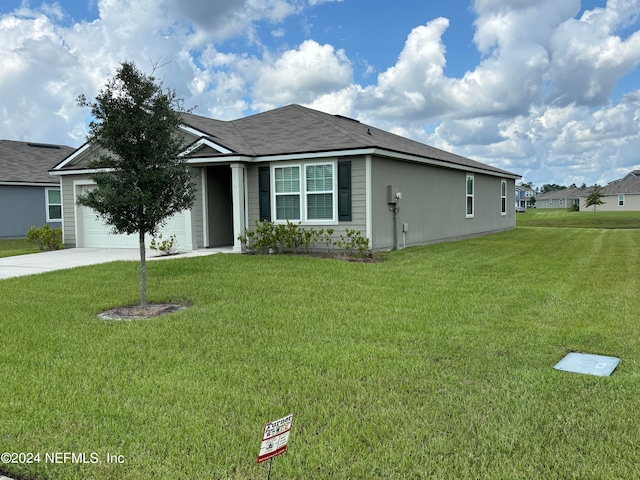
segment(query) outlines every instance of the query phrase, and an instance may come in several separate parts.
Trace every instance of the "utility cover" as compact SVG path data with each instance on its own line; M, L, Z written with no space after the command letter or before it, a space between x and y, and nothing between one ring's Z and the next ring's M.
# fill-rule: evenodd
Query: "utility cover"
M600 376L610 376L620 362L620 358L614 357L574 352L566 355L561 361L556 364L553 368L558 370L570 372Z

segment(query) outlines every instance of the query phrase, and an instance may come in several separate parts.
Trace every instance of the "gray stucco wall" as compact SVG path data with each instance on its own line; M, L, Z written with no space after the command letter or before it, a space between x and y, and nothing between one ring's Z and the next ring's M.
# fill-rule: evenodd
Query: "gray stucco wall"
M408 224L408 230L404 238L406 246L424 244L469 237L511 229L515 227L515 181L507 178L506 215L501 215L501 178L473 172L475 183L474 201L475 205L473 218L466 218L466 176L467 172L407 162L400 162L374 156L372 160L372 228L375 250L394 248L394 223L393 214L387 201L387 185L396 185L403 196L397 205L399 209L397 223L398 247L403 245L402 224Z
M0 222L0 238L25 238L28 230L33 226L41 227L46 223L53 228L61 228L61 222L46 222L46 192L45 187L35 186L23 186L1 185L0 188Z

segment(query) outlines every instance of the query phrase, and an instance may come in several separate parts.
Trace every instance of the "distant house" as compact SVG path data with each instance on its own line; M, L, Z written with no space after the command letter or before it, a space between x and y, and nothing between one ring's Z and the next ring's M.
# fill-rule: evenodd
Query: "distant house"
M579 207L585 203L580 201L580 198L588 196L592 189L590 188L581 188L573 187L544 193L536 195L536 208L571 208L572 204Z
M508 230L515 227L515 210L512 200L515 194L515 181L519 175L411 140L339 115L331 115L297 105L285 107L232 121L223 121L187 114L180 129L191 144L185 152L197 183L197 199L192 209L175 215L162 231L176 236L178 248L183 250L230 245L238 252L243 248L237 237L258 221L268 220L278 223L290 221L310 227L334 229L334 239L349 229L355 229L368 238L374 250L459 239ZM87 163L95 154L92 146L87 143L58 164L51 172L61 177L65 246L136 247L136 236L112 235L91 209L76 204L78 194L93 187Z
M45 223L55 228L62 227L62 210L59 179L49 175L48 171L75 150L66 146L4 140L0 140L0 211L0 239L23 238L31 226L42 227Z
M601 189L603 204L598 206L596 210L603 211L640 211L640 170L634 170L622 178L611 182ZM584 207L588 194L588 192L579 199Z
M527 186L519 185L515 185L515 203L516 207L529 208L533 207L536 203L535 195L535 191L531 188Z

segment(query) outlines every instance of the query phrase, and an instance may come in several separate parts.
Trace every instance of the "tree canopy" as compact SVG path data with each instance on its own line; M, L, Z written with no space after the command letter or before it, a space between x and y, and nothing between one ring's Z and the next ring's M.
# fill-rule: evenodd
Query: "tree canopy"
M585 208L589 208L589 207L593 206L594 210L594 214L596 211L596 207L603 204L601 186L595 185L592 191L588 196L585 202Z

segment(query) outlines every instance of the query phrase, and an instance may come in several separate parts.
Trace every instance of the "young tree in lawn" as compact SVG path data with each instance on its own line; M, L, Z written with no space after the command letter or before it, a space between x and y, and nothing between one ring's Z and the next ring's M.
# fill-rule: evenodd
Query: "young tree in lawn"
M91 176L97 187L78 197L78 203L94 209L112 229L114 233L138 234L140 254L140 306L147 307L147 279L145 245L145 235L152 235L174 214L191 207L194 201L194 187L189 167L180 155L185 149L184 141L178 130L181 120L180 112L184 112L182 102L176 98L174 91L163 89L153 76L148 76L139 71L133 63L124 62L99 93L94 102L89 102L82 94L78 99L78 105L91 108L94 119L89 125L88 141L98 147L99 154L88 166L96 171Z
M585 208L588 208L593 205L594 213L595 214L597 206L605 203L602 199L602 195L601 186L595 185L593 190L588 196L585 202Z

